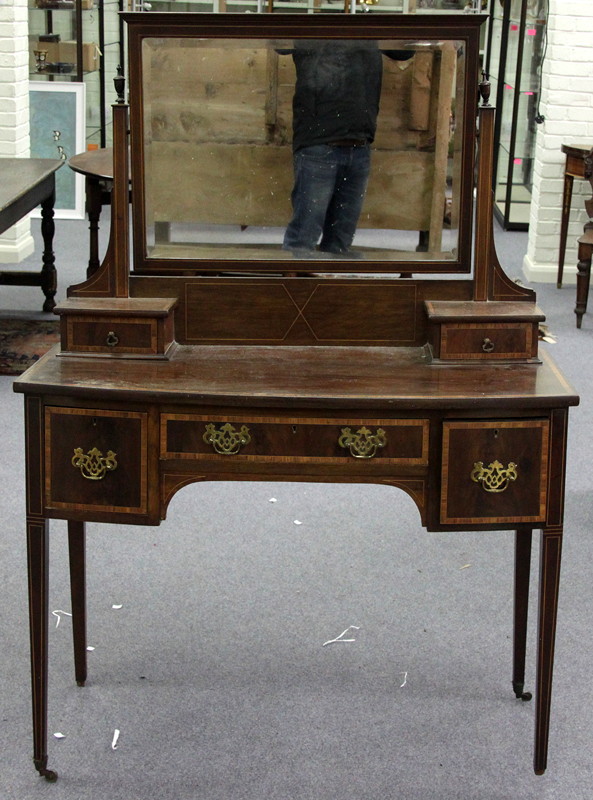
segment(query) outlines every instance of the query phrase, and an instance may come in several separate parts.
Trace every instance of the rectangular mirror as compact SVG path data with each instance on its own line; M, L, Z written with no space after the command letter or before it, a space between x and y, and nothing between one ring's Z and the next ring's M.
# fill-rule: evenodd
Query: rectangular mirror
M408 37L405 22L340 15L306 17L286 15L204 15L150 14L130 25L131 108L135 270L139 272L232 271L267 272L310 271L344 272L468 272L470 268L472 151L465 143L472 141L478 79L474 42L481 18L473 15L428 18L425 39Z

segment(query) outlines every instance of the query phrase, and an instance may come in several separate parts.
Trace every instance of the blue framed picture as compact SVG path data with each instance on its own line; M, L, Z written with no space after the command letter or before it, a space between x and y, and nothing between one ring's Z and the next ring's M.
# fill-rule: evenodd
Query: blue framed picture
M85 150L85 84L80 82L30 82L29 89L30 113L30 157L60 159L67 162L69 158ZM56 189L55 218L83 219L84 215L84 178L70 169L62 168L56 174ZM33 212L37 217L40 212Z

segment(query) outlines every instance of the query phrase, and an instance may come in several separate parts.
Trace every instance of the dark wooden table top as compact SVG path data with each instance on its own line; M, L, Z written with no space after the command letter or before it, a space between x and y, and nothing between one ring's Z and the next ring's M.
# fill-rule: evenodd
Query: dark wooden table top
M102 148L104 149L93 150L78 154L69 159L68 164L75 171L87 177L92 177L105 180L113 180L113 148Z
M578 404L578 396L545 354L542 363L514 363L446 365L430 364L424 348L214 346L178 346L170 360L159 361L114 359L110 360L56 356L53 349L14 383L14 391L82 396L98 400L113 397L114 393L122 400L142 402L164 402L241 407L325 408L330 409L374 409L389 413L393 410L476 408L495 405L499 408L545 408Z
M2 220L11 208L17 204L48 177L57 171L64 164L60 159L0 158L0 231L6 230L10 225L3 227Z

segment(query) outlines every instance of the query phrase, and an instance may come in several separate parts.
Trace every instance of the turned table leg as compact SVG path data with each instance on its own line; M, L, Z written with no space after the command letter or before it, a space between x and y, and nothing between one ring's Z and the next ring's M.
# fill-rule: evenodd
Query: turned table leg
M577 288L577 296L575 310L577 328L581 328L582 318L587 308L591 269L591 262L593 251L593 223L587 223L585 226L585 233L578 241Z
M57 288L57 272L55 266L55 258L53 250L53 241L55 230L54 215L55 191L41 203L41 230L43 241L42 267L40 275L40 281L42 290L45 296L45 300L43 306L43 311L47 312L51 312L55 306L55 296Z

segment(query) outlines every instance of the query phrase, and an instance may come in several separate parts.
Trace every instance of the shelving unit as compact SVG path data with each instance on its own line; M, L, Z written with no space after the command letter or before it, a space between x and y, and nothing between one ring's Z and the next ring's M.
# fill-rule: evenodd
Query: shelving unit
M86 144L101 147L109 146L111 140L110 106L116 99L112 81L119 63L123 63L122 42L119 17L120 0L37 0L29 9L30 81L71 81L84 82L86 89Z
M495 132L494 172L495 178L495 216L506 230L528 230L538 108L540 92L540 70L545 47L546 20L545 16L546 0L492 0L490 38L485 69L492 83L492 97L497 109Z

